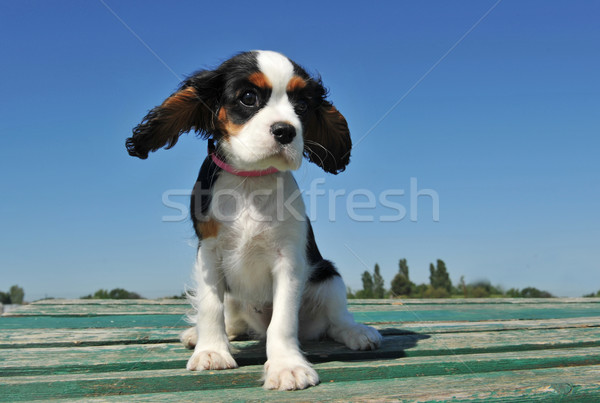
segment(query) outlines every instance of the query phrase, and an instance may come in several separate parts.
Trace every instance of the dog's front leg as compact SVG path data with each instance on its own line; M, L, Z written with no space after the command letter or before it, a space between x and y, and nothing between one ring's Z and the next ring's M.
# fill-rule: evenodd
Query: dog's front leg
M197 310L197 318L196 325L197 339L194 352L187 364L187 370L214 370L236 368L237 364L230 353L228 338L225 331L224 312L224 288L223 277L218 269L215 250L210 248L207 241L199 248L196 262L195 273L197 289L194 299L194 305Z
M298 343L298 318L299 308L305 281L305 262L303 257L288 258L280 254L280 258L276 261L273 272L273 308L272 317L267 332L267 361L265 365L264 389L290 390L303 389L319 383L318 375L304 357L300 351Z

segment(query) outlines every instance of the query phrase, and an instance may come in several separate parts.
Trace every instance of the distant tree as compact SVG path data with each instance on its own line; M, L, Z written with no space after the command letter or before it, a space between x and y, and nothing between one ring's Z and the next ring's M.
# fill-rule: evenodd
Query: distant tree
M463 294L464 298L468 298L468 291L467 286L465 282L465 277L463 276L462 275L460 279L459 292L461 292Z
M174 295L166 298L171 299L187 299L187 295L186 292L182 292L182 293L178 295Z
M363 286L363 290L367 298L372 298L374 293L374 282L371 274L367 271L366 270L363 274L362 278Z
M415 285L410 281L409 274L409 268L406 259L401 259L399 263L399 272L393 277L391 284L391 292L393 296L410 296L412 292Z
M400 259L399 264L399 274L405 275L406 279L409 279L409 268L407 263L407 259Z
M533 287L529 287L524 289L521 291L521 297L526 298L553 298L553 295L546 291L542 291L536 288Z
M99 289L94 294L92 298L95 299L109 299L109 290Z
M10 289L9 292L12 305L13 304L22 304L24 300L24 292L23 288L22 288L17 285L13 285Z
M439 287L437 288L431 287L433 286L428 286L424 291L422 295L423 298L449 298L451 295L449 291L444 288Z
M469 296L473 298L488 298L490 295L489 291L484 287L480 285L477 285L472 287L471 286Z
M470 296L474 298L486 298L490 297L495 289L488 280L483 280L470 284L468 287L470 291Z
M430 273L429 280L430 280L430 284L433 288L435 282L437 281L437 275L435 265L434 267L433 263L430 263L429 269Z
M410 296L413 290L413 283L403 275L398 272L394 277L391 282L391 291L393 296Z
M528 287L521 290L514 288L509 289L505 294L507 297L516 298L553 298L554 296L550 293L546 291L543 291L533 287Z
M436 267L432 264L430 264L430 284L434 289L441 288L446 290L450 294L452 290L452 284L444 262L438 258Z
M385 283L383 278L380 272L380 268L378 264L375 264L373 278L373 298L382 299L385 297Z
M598 292L594 293L593 292L589 294L583 295L584 298L589 298L600 297L600 289Z
M519 290L515 288L512 288L508 290L505 295L508 297L513 298L517 298L521 297L520 291Z
M356 294L356 298L373 298L374 292L374 283L372 275L368 271L364 271L362 277L363 289L358 291Z
M93 295L91 294L80 298L84 299L138 299L143 298L139 294L125 290L121 288L117 288L110 291L104 289L100 289L96 291Z
M414 286L411 293L411 297L420 298L426 298L425 294L426 294L431 286L429 286L426 284L421 284Z
M11 304L11 298L9 293L1 292L0 290L0 303L6 305Z
M117 288L112 290L109 292L109 298L112 299L141 299L140 295L134 292L131 292L121 288Z

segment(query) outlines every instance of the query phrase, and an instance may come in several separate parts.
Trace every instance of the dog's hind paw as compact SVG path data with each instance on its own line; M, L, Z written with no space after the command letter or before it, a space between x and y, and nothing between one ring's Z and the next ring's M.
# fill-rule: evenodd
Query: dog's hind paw
M338 333L341 340L347 347L353 350L375 350L381 345L382 337L378 331L372 327L361 324L356 324L353 326L348 328L343 331Z
M182 332L181 337L180 335L180 340L185 347L189 349L193 349L195 346L197 342L197 331L195 327L191 327Z

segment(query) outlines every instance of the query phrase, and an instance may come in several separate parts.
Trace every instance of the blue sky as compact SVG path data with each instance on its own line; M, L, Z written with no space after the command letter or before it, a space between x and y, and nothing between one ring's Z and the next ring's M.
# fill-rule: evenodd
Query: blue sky
M348 285L359 289L361 272L379 262L387 285L397 271L399 258L407 258L413 282L428 282L428 263L443 258L455 283L464 275L467 282L485 279L505 287L537 286L560 296L576 296L600 290L600 158L600 48L599 3L595 1L502 1L493 9L497 1L427 2L303 2L301 6L286 2L175 2L106 0L102 2L55 1L0 2L0 134L3 140L0 149L0 291L17 283L25 289L27 300L51 297L78 297L101 288L123 287L151 298L176 294L189 282L195 251L190 221L164 222L177 211L162 204L165 192L190 190L206 152L206 143L188 134L171 150L157 152L145 161L128 157L123 142L147 111L175 90L180 78L200 68L211 68L241 50L268 49L282 52L323 78L333 101L348 120L355 143L351 164L343 174L332 177L305 162L295 176L306 191L315 179L326 179L319 188L346 192L336 200L336 220L328 220L329 199L321 196L312 212L317 239L324 254L337 263ZM407 209L407 217L397 222L381 222L380 217L397 213L376 200L376 208L357 210L359 216L373 215L373 222L353 221L344 208L352 191L369 192L377 197L386 191L405 192L389 199ZM439 198L439 222L432 219L433 198L419 196L417 220L410 220L411 178L415 178L418 190L431 189ZM375 124L400 100L396 107L374 128ZM170 200L187 204L185 195Z

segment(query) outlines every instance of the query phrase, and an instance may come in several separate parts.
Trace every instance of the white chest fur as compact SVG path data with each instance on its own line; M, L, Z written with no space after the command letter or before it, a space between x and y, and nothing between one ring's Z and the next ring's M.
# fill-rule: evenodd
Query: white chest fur
M292 259L296 264L295 269L302 278L306 269L305 256L299 256L299 251L304 252L306 248L306 226L305 207L298 187L291 173L283 172L261 177L240 177L222 171L213 188L211 205L209 216L220 224L217 237L202 242L214 249L217 259L217 266L224 278L230 291L236 298L257 304L271 302L273 297L272 272L278 260L283 258Z

